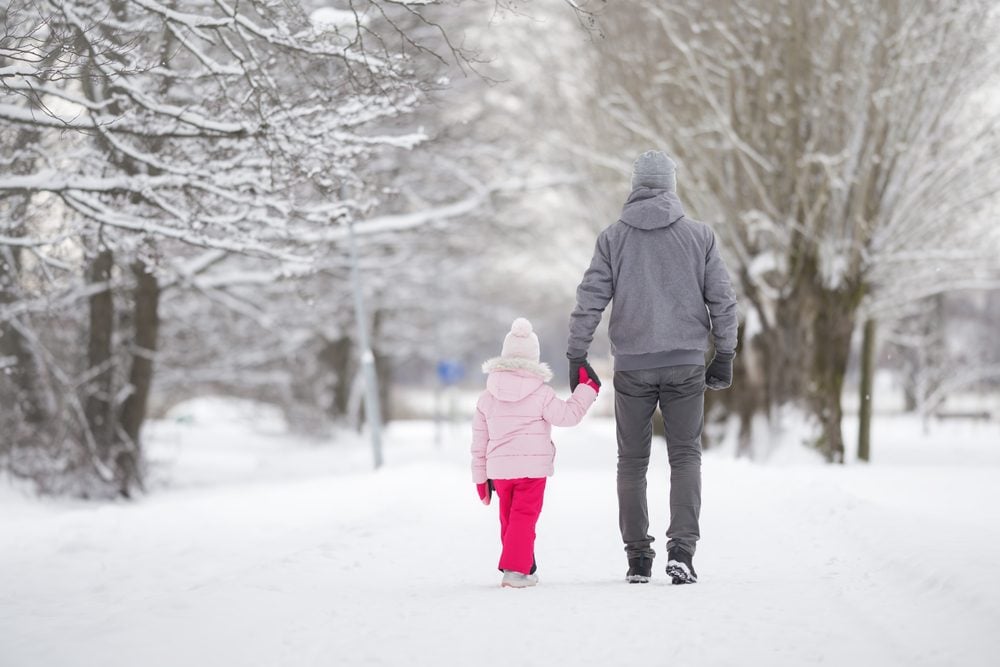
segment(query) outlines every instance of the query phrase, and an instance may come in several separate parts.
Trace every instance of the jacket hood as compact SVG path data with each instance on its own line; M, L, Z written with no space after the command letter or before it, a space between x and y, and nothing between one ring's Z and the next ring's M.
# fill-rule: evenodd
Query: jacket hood
M519 401L538 389L538 387L552 378L552 372L547 364L525 359L496 357L487 361L482 366L483 373L488 373L486 390L498 400L509 402Z
M632 191L624 206L619 220L632 227L645 230L664 228L670 226L685 215L682 205L675 192L664 189L652 189L645 187L639 187Z

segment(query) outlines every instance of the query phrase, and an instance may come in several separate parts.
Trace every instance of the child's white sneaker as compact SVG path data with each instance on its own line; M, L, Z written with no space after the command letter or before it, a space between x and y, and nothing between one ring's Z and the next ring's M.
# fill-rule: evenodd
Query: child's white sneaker
M504 570L503 577L501 583L501 587L510 588L523 588L535 586L538 582L538 578L537 574L526 574L510 570Z

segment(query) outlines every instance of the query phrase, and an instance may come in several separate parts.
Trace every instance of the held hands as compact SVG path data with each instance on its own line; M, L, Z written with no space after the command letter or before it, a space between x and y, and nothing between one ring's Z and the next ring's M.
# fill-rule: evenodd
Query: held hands
M580 366L578 373L578 377L579 383L588 386L596 392L594 393L599 393L600 385L597 381L589 376L586 368Z
M569 373L570 387L571 391L576 389L577 385L584 381L584 376L580 371L585 371L588 379L599 387L601 386L600 380L585 357L569 358Z
M732 385L733 373L733 360L735 356L735 352L720 352L718 350L706 370L706 388L714 390L720 390L728 388Z
M485 505L489 505L492 497L492 485L489 480L485 483L476 484L476 489L481 501Z

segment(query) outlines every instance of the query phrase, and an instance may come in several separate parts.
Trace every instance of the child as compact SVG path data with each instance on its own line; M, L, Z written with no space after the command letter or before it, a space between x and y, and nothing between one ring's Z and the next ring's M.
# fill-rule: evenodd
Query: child
M555 449L551 439L551 426L573 426L579 423L596 398L599 386L583 369L579 370L580 383L568 401L561 401L547 382L553 376L548 366L539 362L539 342L528 319L517 318L505 338L500 356L483 363L483 371L488 374L486 391L479 398L473 424L472 461L473 480L483 504L489 504L493 489L498 493L502 546L499 568L503 573L501 587L521 588L535 585L538 581L534 559L535 528L542 506L546 477L552 475Z

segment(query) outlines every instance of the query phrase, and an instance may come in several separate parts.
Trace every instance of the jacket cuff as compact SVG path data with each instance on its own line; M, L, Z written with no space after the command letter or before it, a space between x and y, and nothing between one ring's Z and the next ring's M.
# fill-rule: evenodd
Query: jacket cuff
M573 390L573 395L582 398L591 402L595 401L598 394L599 393L587 384L581 383Z
M585 350L571 348L567 350L566 357L571 360L586 360L588 352Z

